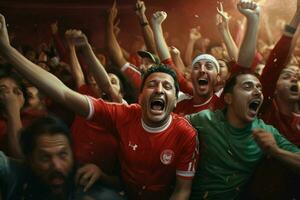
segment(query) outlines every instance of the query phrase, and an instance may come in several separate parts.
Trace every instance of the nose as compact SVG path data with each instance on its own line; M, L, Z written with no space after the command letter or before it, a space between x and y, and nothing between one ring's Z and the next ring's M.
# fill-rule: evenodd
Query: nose
M262 95L262 92L260 88L259 87L255 87L253 93L254 96L258 96Z
M163 93L163 87L162 83L158 83L156 88L155 92L159 94Z
M53 169L58 171L62 171L63 167L63 164L59 158L55 157L50 161L52 161L51 164Z

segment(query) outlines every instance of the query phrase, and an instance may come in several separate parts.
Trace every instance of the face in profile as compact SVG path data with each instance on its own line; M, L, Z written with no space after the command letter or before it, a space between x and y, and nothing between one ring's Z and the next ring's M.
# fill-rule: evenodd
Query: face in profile
M240 124L244 125L254 120L257 115L260 108L263 102L262 86L258 78L253 75L249 74L245 74L237 76L237 81L231 93L225 93L225 101L228 106L228 112L230 112L236 121Z
M42 134L36 138L35 147L32 153L29 157L29 164L33 172L36 176L45 186L49 188L53 195L59 195L66 192L67 183L70 178L71 173L73 169L73 157L70 144L68 139L65 135L57 133L53 135L47 134Z
M143 121L148 125L154 127L158 127L166 123L169 118L170 114L173 110L176 104L176 90L174 80L170 74L160 72L156 72L149 75L146 80L141 95L140 93L139 102L142 108L142 113Z
M284 68L281 73L277 82L276 89L276 96L282 100L282 102L290 103L291 102L297 102L299 99L299 90L298 86L299 78L299 70L298 66L290 66L285 68Z

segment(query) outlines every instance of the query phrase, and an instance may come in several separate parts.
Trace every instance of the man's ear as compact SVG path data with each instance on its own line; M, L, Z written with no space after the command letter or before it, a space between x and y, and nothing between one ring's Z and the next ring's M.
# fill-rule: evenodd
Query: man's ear
M226 104L230 105L232 102L232 94L230 93L226 93L224 96L224 100Z

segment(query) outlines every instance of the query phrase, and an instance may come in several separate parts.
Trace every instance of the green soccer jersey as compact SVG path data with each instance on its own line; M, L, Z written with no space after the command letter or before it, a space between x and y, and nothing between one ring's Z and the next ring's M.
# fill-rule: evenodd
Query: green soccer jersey
M258 128L263 129L274 135L278 146L283 149L294 152L300 153L300 149L285 139L273 126L267 125L260 119L256 119L244 128L240 129L232 127L226 120L225 115L225 111L218 110L214 112L209 110L204 110L204 111L187 116L187 118L196 129L198 133L201 146L200 161L193 183L191 198L192 200L209 199L221 199L223 200L236 199L254 171L254 170L264 154L255 141L252 135L252 130Z

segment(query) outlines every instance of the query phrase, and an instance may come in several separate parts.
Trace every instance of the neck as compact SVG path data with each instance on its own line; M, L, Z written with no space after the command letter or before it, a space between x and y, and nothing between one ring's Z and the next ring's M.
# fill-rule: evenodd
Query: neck
M193 99L194 103L197 104L202 104L209 100L213 95L212 91L210 94L200 96L196 94L194 94Z
M300 113L299 106L298 102L296 101L290 101L282 100L281 98L275 97L276 103L280 112L281 113L285 115L290 116L293 114L291 113Z
M228 122L232 127L237 128L242 128L246 127L247 123L242 120L239 119L232 109L228 108L226 114L226 118Z
M153 123L146 122L143 118L142 120L142 124L144 128L145 129L149 131L151 130L151 132L158 132L162 130L163 129L168 127L172 119L172 117L170 114L166 119L161 122L157 123L159 122L151 122Z

